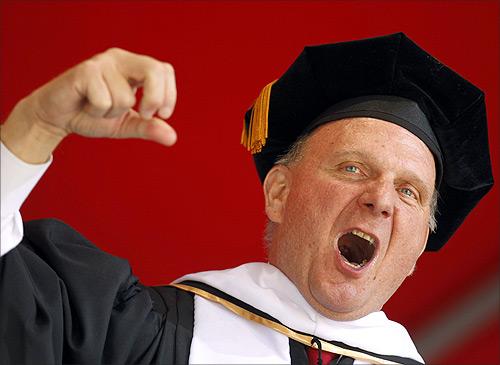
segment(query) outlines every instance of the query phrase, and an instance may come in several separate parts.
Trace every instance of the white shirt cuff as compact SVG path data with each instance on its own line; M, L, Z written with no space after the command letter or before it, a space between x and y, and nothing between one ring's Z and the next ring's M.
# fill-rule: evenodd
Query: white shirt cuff
M1 226L0 257L15 247L22 240L23 234L23 226L21 216L19 211L21 206L39 180L43 175L52 162L52 156L46 163L40 164L29 164L21 160L8 150L3 143L0 143L1 171L0 179L1 181Z

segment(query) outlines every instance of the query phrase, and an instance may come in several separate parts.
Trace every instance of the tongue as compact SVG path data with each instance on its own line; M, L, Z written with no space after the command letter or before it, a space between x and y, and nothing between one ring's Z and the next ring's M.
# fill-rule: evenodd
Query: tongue
M344 235L339 238L338 246L341 254L345 259L349 263L362 266L367 261L372 257L368 254L369 246L370 245L366 240L351 233L349 233Z

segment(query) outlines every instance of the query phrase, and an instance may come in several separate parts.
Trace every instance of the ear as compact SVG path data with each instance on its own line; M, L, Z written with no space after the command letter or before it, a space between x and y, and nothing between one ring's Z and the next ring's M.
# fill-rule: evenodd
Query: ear
M291 173L288 167L281 165L275 165L269 172L266 177L263 186L265 201L265 210L268 217L272 222L281 223L283 218L284 210L291 183Z
M426 234L425 240L420 252L417 258L417 262L418 260L418 258L422 255L425 250L430 232L430 228L428 228ZM407 277L411 276L414 272L416 268L416 261L415 263L410 271L407 276Z
M430 228L428 228L426 233L425 244L423 246L419 255L419 257L422 255L425 250L427 246L428 239L431 231Z

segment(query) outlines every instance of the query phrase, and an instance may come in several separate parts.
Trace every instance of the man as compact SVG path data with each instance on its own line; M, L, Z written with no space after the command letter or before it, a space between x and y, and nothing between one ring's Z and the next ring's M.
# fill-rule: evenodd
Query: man
M8 174L9 181L2 180L2 279L1 355L4 362L97 363L304 363L326 359L336 364L387 363L415 364L423 361L404 328L386 318L381 308L413 269L424 249L439 249L492 184L482 92L419 48L402 33L373 39L306 48L282 77L265 87L246 116L241 142L254 154L266 201L269 264L253 263L226 271L190 274L163 288L144 288L131 274L126 263L99 250L74 231L60 222L44 221L25 224L24 237L18 209L50 162L52 151L70 132L93 137L144 138L169 146L176 142L175 130L154 115L168 119L173 112L176 96L173 69L169 64L114 48L73 68L21 101L2 127L2 177ZM142 86L145 92L137 113L133 109L135 88Z

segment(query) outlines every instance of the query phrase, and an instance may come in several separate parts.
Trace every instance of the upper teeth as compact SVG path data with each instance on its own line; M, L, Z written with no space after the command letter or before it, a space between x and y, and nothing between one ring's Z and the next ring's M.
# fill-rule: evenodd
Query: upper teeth
M366 240L371 244L374 244L375 240L369 234L362 232L358 230L352 230L351 233Z

